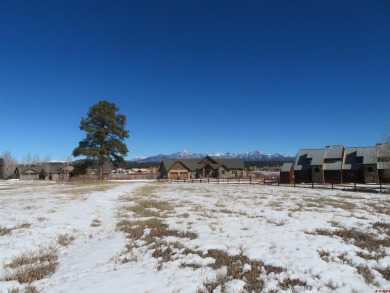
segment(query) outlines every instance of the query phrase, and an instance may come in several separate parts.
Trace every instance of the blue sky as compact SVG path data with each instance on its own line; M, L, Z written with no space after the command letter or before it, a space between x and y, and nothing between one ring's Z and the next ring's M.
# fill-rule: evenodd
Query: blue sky
M126 116L130 138L126 141L130 151L127 158L174 152L185 149L195 152L243 152L256 150L295 154L299 148L314 148L332 144L351 146L373 145L382 140L390 120L390 1L379 1L198 1L63 1L3 0L0 4L0 94L1 104L0 127L0 153L8 149L18 161L29 154L60 160L65 159L86 135L78 129L81 118L86 116L88 108L100 100L114 102Z

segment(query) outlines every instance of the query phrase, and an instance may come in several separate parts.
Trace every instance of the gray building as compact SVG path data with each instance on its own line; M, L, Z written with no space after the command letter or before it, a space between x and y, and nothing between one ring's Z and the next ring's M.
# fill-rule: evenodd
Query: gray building
M344 182L375 183L390 183L390 143L382 143L375 146L367 147L345 147L341 145L334 145L328 146L322 149L303 149L299 150L294 163L293 170L288 171L293 173L294 182L299 183L305 182L322 183L340 183ZM282 166L283 174L286 173L289 166ZM283 175L285 178L287 175Z

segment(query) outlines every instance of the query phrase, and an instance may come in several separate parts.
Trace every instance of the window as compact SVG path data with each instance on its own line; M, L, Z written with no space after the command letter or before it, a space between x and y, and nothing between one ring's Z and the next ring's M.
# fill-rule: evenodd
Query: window
M321 172L320 171L320 170L317 166L315 169L314 167L314 172L317 173Z
M368 167L367 170L367 172L372 173L374 171L373 167Z
M222 175L225 175L225 170L222 170Z
M181 165L179 163L177 166L177 169L181 169Z

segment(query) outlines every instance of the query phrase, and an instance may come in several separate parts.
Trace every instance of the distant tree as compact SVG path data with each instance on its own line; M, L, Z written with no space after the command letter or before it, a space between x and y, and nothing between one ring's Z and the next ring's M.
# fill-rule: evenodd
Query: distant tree
M33 159L31 153L28 153L27 155L22 158L22 163L26 164L30 164L29 165L33 163Z
M3 162L2 165L2 174L4 179L8 179L9 178L13 175L17 165L17 161L14 159L9 151L5 151L2 155L1 157Z
M1 156L0 159L0 180L3 179L5 179L4 176L3 170L4 162L3 158Z
M79 142L79 146L72 153L75 158L81 155L85 156L89 159L96 159L98 162L99 168L99 180L103 180L103 166L106 161L110 161L116 164L124 160L124 156L128 153L128 149L124 141L124 139L129 137L129 132L125 130L126 122L126 116L123 114L117 114L118 108L115 104L103 100L90 107L86 118L82 118L80 125L80 129L86 131L86 138Z
M40 161L40 156L38 154L34 154L32 161L33 165L34 164L40 163L41 159Z
M50 162L52 158L51 155L52 154L46 154L44 158L44 162Z

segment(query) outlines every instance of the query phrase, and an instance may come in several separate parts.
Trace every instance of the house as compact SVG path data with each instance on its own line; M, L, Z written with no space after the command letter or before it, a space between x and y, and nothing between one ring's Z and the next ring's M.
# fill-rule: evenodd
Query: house
M325 148L323 169L324 171L324 182L340 183L343 181L342 176L342 166L344 155L344 147L341 145L332 145Z
M390 182L390 143L383 143L375 146L365 147L345 147L341 145L335 145L327 146L322 149L303 149L299 150L293 168L295 183L309 182L316 183L356 183L369 183ZM288 172L289 165L282 166L283 172L280 174ZM287 174L282 175L287 177Z
M178 160L164 160L160 163L160 167L159 169L161 178L178 179L182 179L207 178L211 177L216 178L239 178L243 176L244 166L243 161L232 159L217 159L207 156L199 160L194 159Z
M43 162L45 163L29 164L18 164L14 172L15 179L26 180L59 180L68 179L70 172L75 168L71 164L60 162Z
M359 147L356 154L357 162L357 166L359 175L359 182L366 183L379 183L377 164L377 151L376 147Z
M325 151L324 149L303 149L299 151L299 152L296 158L294 166L294 174L295 182L300 183L306 182L323 183L324 181L324 168L323 163Z

